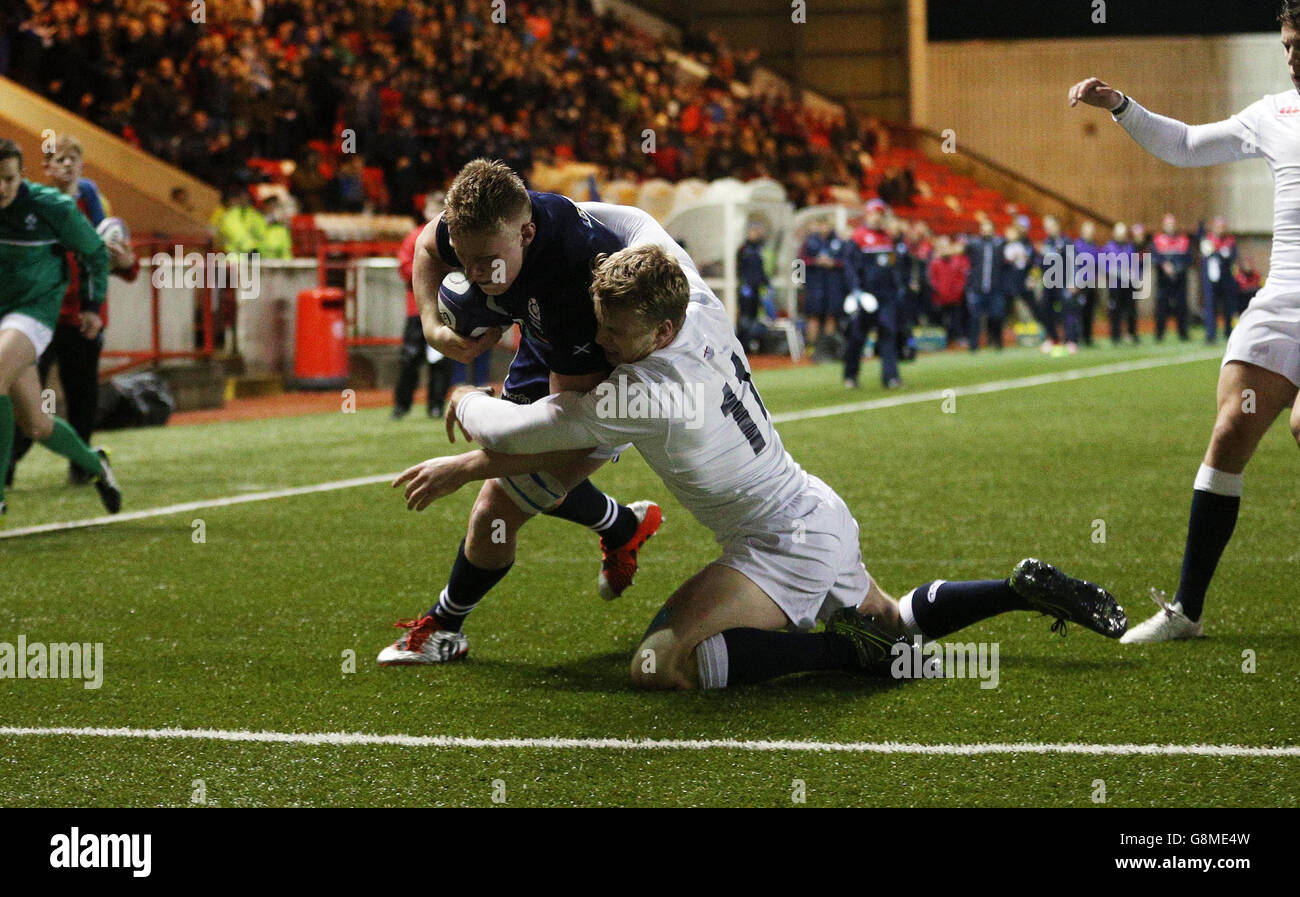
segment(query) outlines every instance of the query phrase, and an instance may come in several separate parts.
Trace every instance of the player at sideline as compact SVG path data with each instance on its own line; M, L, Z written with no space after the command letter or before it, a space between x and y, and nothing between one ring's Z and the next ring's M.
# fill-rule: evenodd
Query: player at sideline
M1181 168L1263 158L1274 176L1274 235L1268 283L1241 316L1228 341L1218 382L1216 418L1206 453L1195 478L1186 544L1177 593L1171 603L1152 590L1161 611L1124 635L1125 643L1145 643L1202 637L1202 617L1207 590L1238 519L1245 469L1261 440L1280 414L1290 407L1290 430L1300 442L1300 223L1300 114L1296 114L1300 88L1300 0L1286 0L1280 16L1281 39L1294 89L1260 99L1236 115L1217 123L1192 126L1148 111L1135 100L1095 77L1072 86L1068 102L1105 108L1139 145L1154 155ZM1249 394L1255 397L1253 408L1244 400Z
M1022 560L1009 579L974 582L931 582L894 601L872 580L861 561L857 524L842 499L820 479L807 473L789 456L753 383L745 356L725 309L701 281L694 290L681 261L662 246L647 242L612 254L595 271L591 289L599 325L597 338L616 369L590 393L565 392L523 407L466 388L453 392L448 408L449 435L456 421L487 450L433 459L407 469L393 485L406 484L407 507L418 510L471 480L541 466L550 453L632 443L682 505L715 534L723 554L680 587L653 620L631 662L632 683L643 688L716 688L761 682L791 673L819 670L888 670L894 645L913 636L939 638L989 616L1012 610L1038 610L1115 638L1127 626L1122 610L1102 588L1068 577L1040 560ZM810 631L820 619L827 624L825 632L785 631L788 626ZM672 405L670 413L648 411L654 402ZM438 651L425 658L409 657L408 662L439 662Z
M106 292L110 259L109 250L72 199L55 188L38 185L23 178L23 153L14 141L0 138L0 515L6 512L2 473L8 470L15 421L30 438L73 463L90 476L108 513L118 513L122 497L104 451L91 449L68 422L43 410L37 361L50 344L69 280L64 250L75 252L83 261L88 287L81 306L84 311L97 312Z

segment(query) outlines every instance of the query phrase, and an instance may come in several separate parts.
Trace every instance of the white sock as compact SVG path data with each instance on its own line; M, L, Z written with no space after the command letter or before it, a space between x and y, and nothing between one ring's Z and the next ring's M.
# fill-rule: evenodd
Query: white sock
M619 505L612 497L606 495L607 507L604 515L599 522L588 527L594 531L602 533L608 530L616 521L618 517Z
M911 607L916 590L914 589L902 597L899 601L899 610L900 618L905 634L910 638L924 635L916 621Z
M720 634L716 634L700 642L694 652L696 660L700 685L704 689L717 689L726 687L729 669L729 660L725 638Z
M1228 497L1240 498L1243 493L1244 474L1232 474L1223 472L1202 464L1199 468L1194 485L1194 489Z

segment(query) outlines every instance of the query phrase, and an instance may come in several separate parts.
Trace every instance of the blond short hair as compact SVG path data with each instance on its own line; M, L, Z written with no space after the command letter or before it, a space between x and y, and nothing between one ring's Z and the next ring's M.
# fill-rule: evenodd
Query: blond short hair
M626 248L610 255L601 254L596 258L591 290L592 297L610 309L631 311L640 315L643 321L654 325L668 319L679 329L684 321L689 300L690 286L678 261L658 245L649 244Z
M78 157L84 157L83 149L80 143L76 138L69 135L64 135L57 138L52 151L43 152L44 158L47 162L66 152L70 151L75 152Z
M452 235L486 233L500 229L503 224L531 211L531 204L525 184L520 176L505 164L497 160L477 159L466 164L457 175L446 194L443 219Z

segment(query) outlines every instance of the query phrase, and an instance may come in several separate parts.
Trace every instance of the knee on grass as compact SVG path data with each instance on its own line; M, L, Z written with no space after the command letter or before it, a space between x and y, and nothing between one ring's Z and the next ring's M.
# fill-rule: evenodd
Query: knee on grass
M1290 418L1290 428L1293 436L1300 446L1300 406L1297 406L1293 411Z
M680 642L668 630L661 630L647 636L634 652L630 666L631 684L636 688L646 690L692 689L696 687L693 650L684 650Z

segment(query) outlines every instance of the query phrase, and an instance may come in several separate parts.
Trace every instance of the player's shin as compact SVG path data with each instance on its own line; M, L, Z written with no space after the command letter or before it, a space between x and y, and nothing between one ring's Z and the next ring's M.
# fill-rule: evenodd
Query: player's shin
M1226 473L1202 464L1197 474L1189 518L1188 532L1176 602L1181 604L1182 612L1193 622L1199 621L1202 614L1205 596L1222 554L1231 538L1238 518L1243 488L1243 475Z
M952 582L940 580L917 587L899 600L899 611L905 634L910 637L919 635L927 639L941 638L989 617L1009 611L1031 609L1030 603L1014 591L1007 580Z
M56 416L52 416L53 428L50 437L41 443L48 449L68 459L79 468L93 476L99 476L103 471L99 457L78 435L75 430L68 422Z
M748 628L729 629L704 640L694 651L700 688L711 689L759 683L790 674L801 672L839 670L849 671L860 669L859 659L850 642L826 632L814 633L771 631Z
M466 617L483 598L510 570L512 562L499 569L488 569L475 565L466 557L466 543L462 540L446 586L440 594L438 602L428 611L428 615L433 616L444 630L460 631Z
M570 489L562 502L545 513L587 527L600 534L607 548L614 549L626 543L636 532L639 522L634 513L629 507L620 504L593 485L588 478Z

